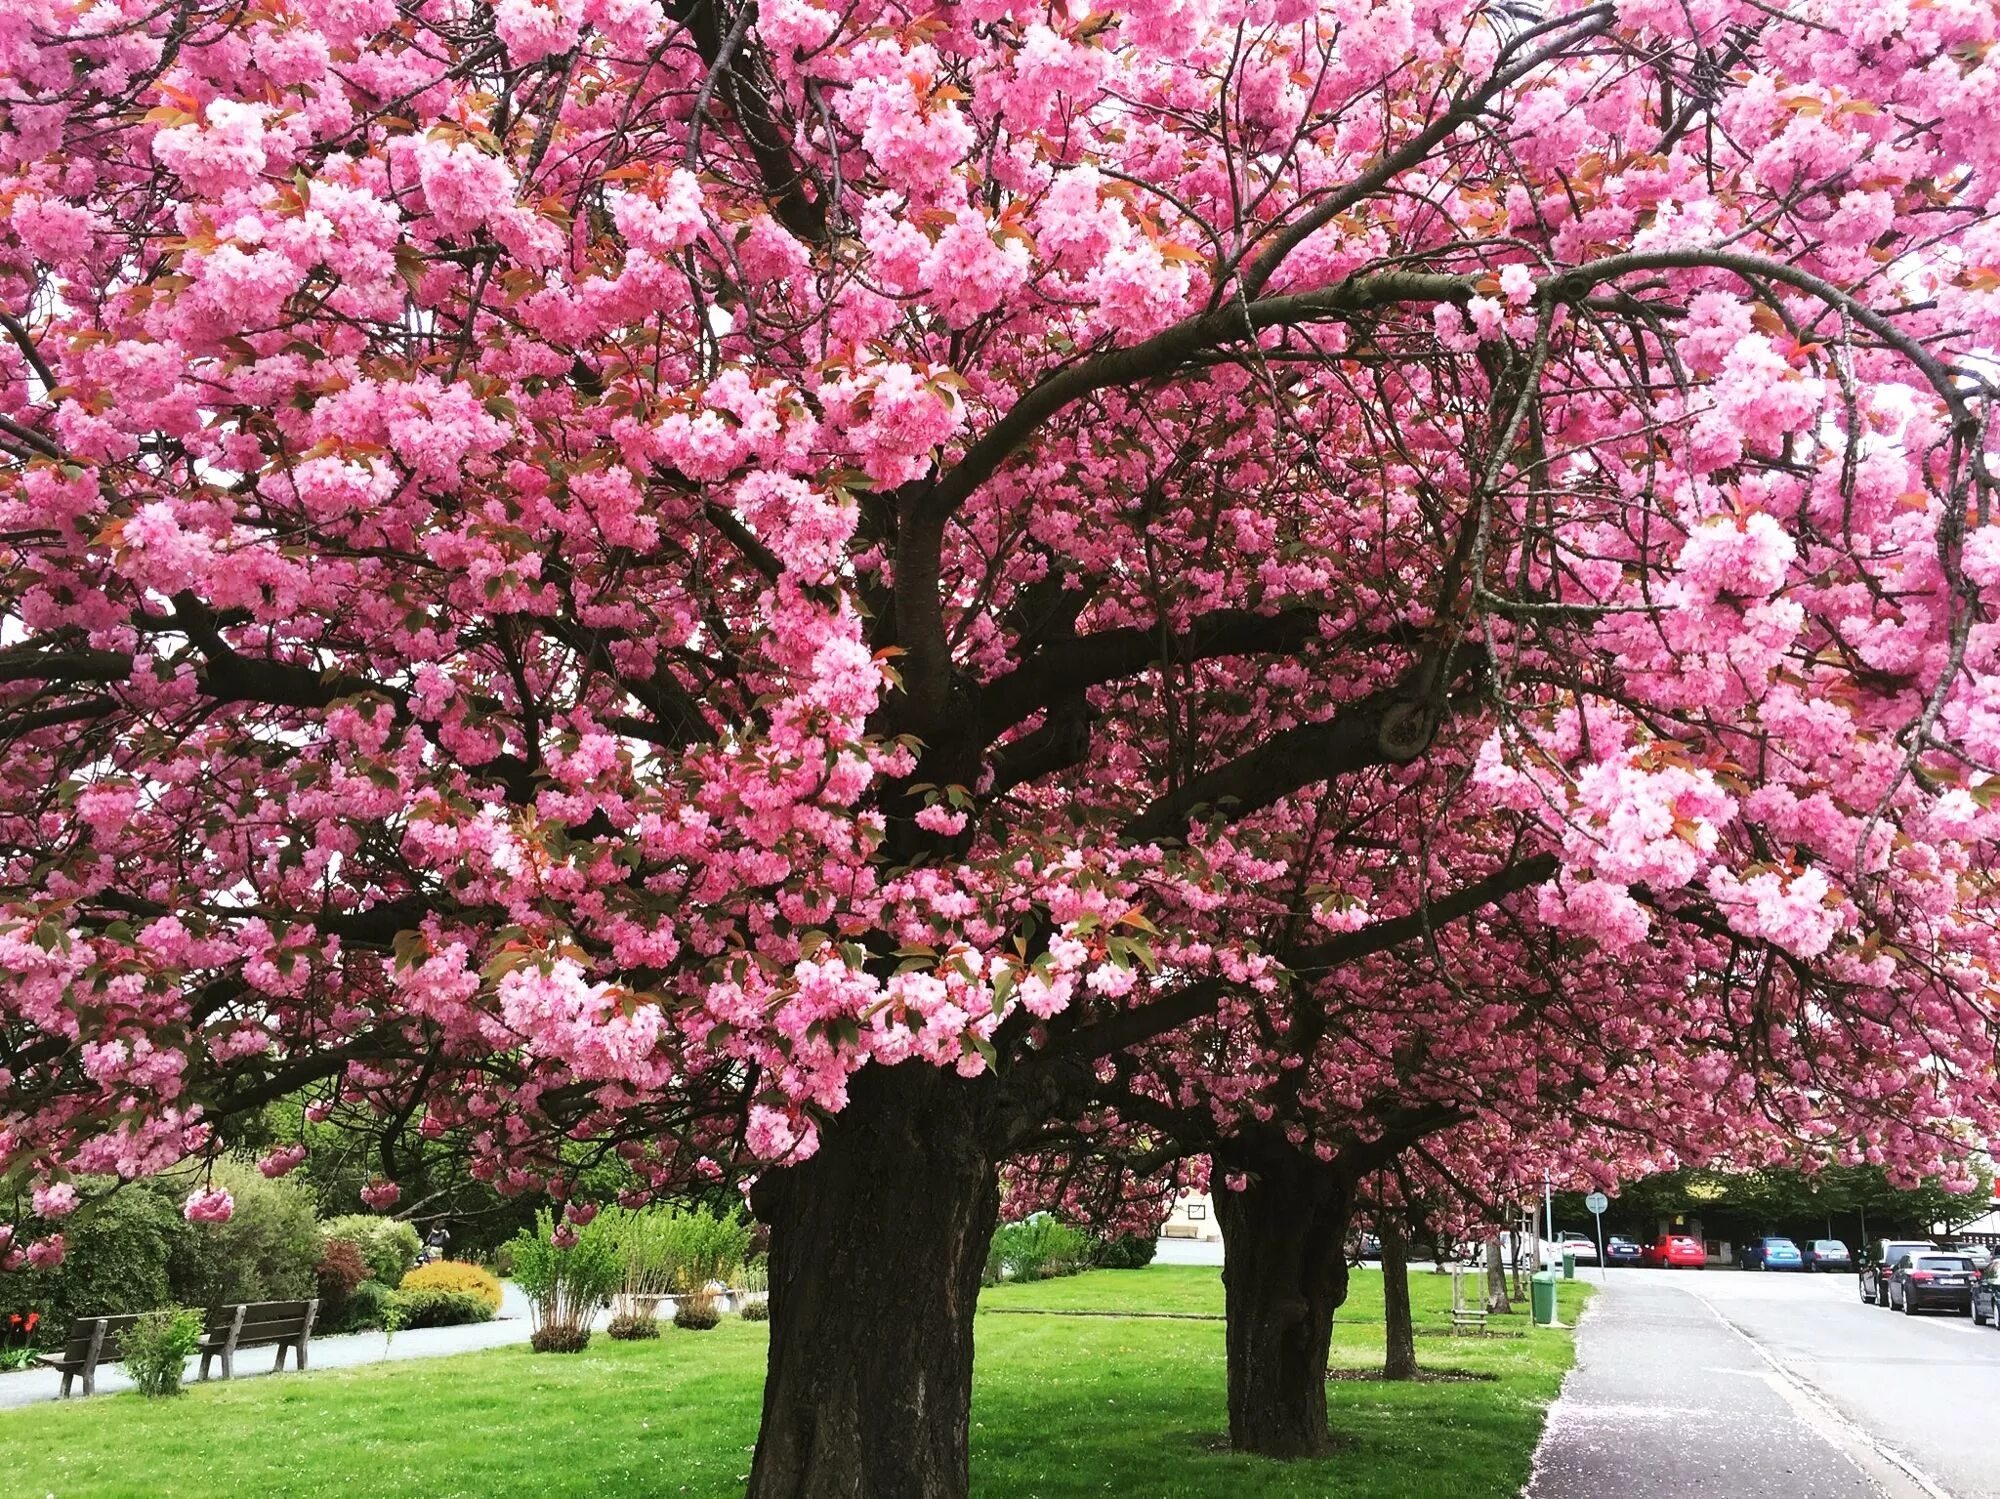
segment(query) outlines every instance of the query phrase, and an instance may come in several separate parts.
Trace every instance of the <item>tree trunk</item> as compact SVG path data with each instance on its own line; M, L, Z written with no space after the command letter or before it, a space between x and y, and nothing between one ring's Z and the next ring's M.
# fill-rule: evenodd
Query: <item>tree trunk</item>
M1402 1225L1386 1217L1378 1228L1381 1247L1386 1333L1386 1347L1383 1376L1385 1380L1402 1381L1414 1379L1417 1373L1412 1310L1408 1273L1408 1244Z
M1332 1446L1327 1414L1326 1381L1333 1315L1346 1296L1348 1275L1343 1243L1352 1205L1345 1177L1315 1161L1284 1158L1260 1161L1242 1191L1220 1190L1215 1194L1216 1216L1224 1238L1228 1403L1231 1441L1236 1450L1285 1459L1326 1455Z
M770 1227L770 1346L761 1427L748 1490L749 1499L963 1499L969 1488L968 1441L976 1297L998 1210L998 1178L980 1110L989 1088L914 1062L894 1067L868 1066L853 1079L849 1106L825 1132L819 1151L801 1165L767 1174L754 1190L753 1206Z
M1486 1240L1486 1257L1488 1286L1486 1310L1490 1313L1505 1313L1512 1310L1508 1294L1507 1275L1499 1235L1492 1235Z

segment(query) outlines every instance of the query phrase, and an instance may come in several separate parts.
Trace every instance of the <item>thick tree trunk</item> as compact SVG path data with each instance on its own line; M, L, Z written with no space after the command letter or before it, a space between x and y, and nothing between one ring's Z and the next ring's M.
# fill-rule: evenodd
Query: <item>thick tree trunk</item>
M980 1115L981 1086L915 1062L895 1067L868 1067L854 1078L850 1102L808 1162L762 1178L752 1201L770 1227L770 1349L760 1434L748 1489L749 1499L962 1499L969 1492L968 1445L975 1303L998 1208L998 1178Z
M1379 1227L1386 1329L1384 1379L1397 1381L1414 1379L1417 1372L1411 1299L1408 1275L1408 1242L1402 1226L1391 1219L1385 1219Z
M1228 1402L1231 1443L1237 1450L1286 1459L1323 1455L1332 1450L1325 1395L1332 1317L1346 1296L1348 1276L1343 1244L1351 1208L1351 1192L1343 1176L1312 1161L1262 1160L1242 1191L1220 1190L1215 1195L1217 1219L1224 1238Z

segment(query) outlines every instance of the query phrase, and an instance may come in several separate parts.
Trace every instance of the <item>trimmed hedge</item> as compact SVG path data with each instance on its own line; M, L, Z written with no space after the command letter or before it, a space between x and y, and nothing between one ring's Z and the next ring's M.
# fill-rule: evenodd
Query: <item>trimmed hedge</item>
M417 1288L400 1290L390 1293L390 1302L401 1310L399 1327L403 1329L451 1326L486 1322L494 1319L496 1309L479 1296L467 1292L437 1289Z
M478 1297L497 1313L502 1303L502 1288L497 1278L479 1266L459 1261L438 1261L413 1268L402 1277L401 1290L438 1290L463 1293Z

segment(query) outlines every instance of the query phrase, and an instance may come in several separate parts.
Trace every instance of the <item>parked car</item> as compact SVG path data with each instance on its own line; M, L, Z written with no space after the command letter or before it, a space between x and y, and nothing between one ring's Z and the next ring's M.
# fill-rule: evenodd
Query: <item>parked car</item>
M1989 1260L1988 1264L1975 1283L1973 1290L1972 1314L1975 1324L1990 1325L2000 1330L2000 1260Z
M1994 1260L1993 1250L1984 1245L1969 1244L1949 1246L1949 1252L1963 1255L1972 1260L1975 1270L1983 1273Z
M1684 1234L1663 1235L1645 1251L1645 1264L1660 1268L1688 1267L1700 1269L1705 1267L1707 1257L1704 1242Z
M1738 1251L1738 1266L1743 1270L1802 1270L1805 1263L1797 1246L1787 1237L1763 1237L1747 1241Z
M1354 1247L1355 1258L1362 1260L1380 1260L1382 1253L1379 1236L1372 1233L1361 1233Z
M1541 1249L1543 1263L1547 1266L1559 1265L1564 1254L1571 1254L1578 1263L1596 1264L1599 1259L1598 1249L1594 1241L1584 1234L1573 1231L1560 1231L1555 1239L1543 1241Z
M1906 1253L1898 1260L1889 1282L1892 1307L1913 1316L1922 1310L1940 1307L1970 1315L1973 1289L1978 1276L1970 1259L1960 1254L1933 1252L1929 1253Z
M1611 1266L1636 1266L1642 1264L1645 1258L1645 1248L1632 1238L1621 1235L1611 1235L1606 1239L1605 1250L1606 1263Z
M1808 1242L1804 1247L1802 1253L1807 1272L1830 1271L1846 1271L1853 1268L1852 1257L1847 1245L1840 1240L1822 1239Z
M1888 1273L1905 1254L1936 1250L1937 1246L1930 1241L1882 1240L1864 1253L1858 1276L1860 1300L1885 1308L1890 1307Z

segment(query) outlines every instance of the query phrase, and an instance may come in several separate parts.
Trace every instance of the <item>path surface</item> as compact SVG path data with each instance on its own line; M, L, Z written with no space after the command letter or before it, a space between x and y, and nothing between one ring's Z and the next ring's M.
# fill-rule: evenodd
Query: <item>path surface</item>
M1527 1499L1598 1499L1622 1493L1707 1499L2000 1499L2000 1333L1942 1313L1911 1318L1860 1305L1852 1276L1613 1270L1581 1328L1578 1363L1549 1419Z
M312 1338L309 1347L309 1366L314 1369L349 1367L381 1361L439 1357L526 1342L531 1332L526 1301L511 1282L504 1282L501 1316L493 1322L454 1327L405 1330L386 1342L380 1331ZM40 1369L0 1375L0 1410L59 1398L61 1375L54 1370ZM270 1375L276 1350L254 1349L236 1354L236 1379ZM99 1368L96 1381L98 1395L133 1389L121 1366L107 1365ZM199 1371L199 1359L190 1359L186 1378L192 1382Z

